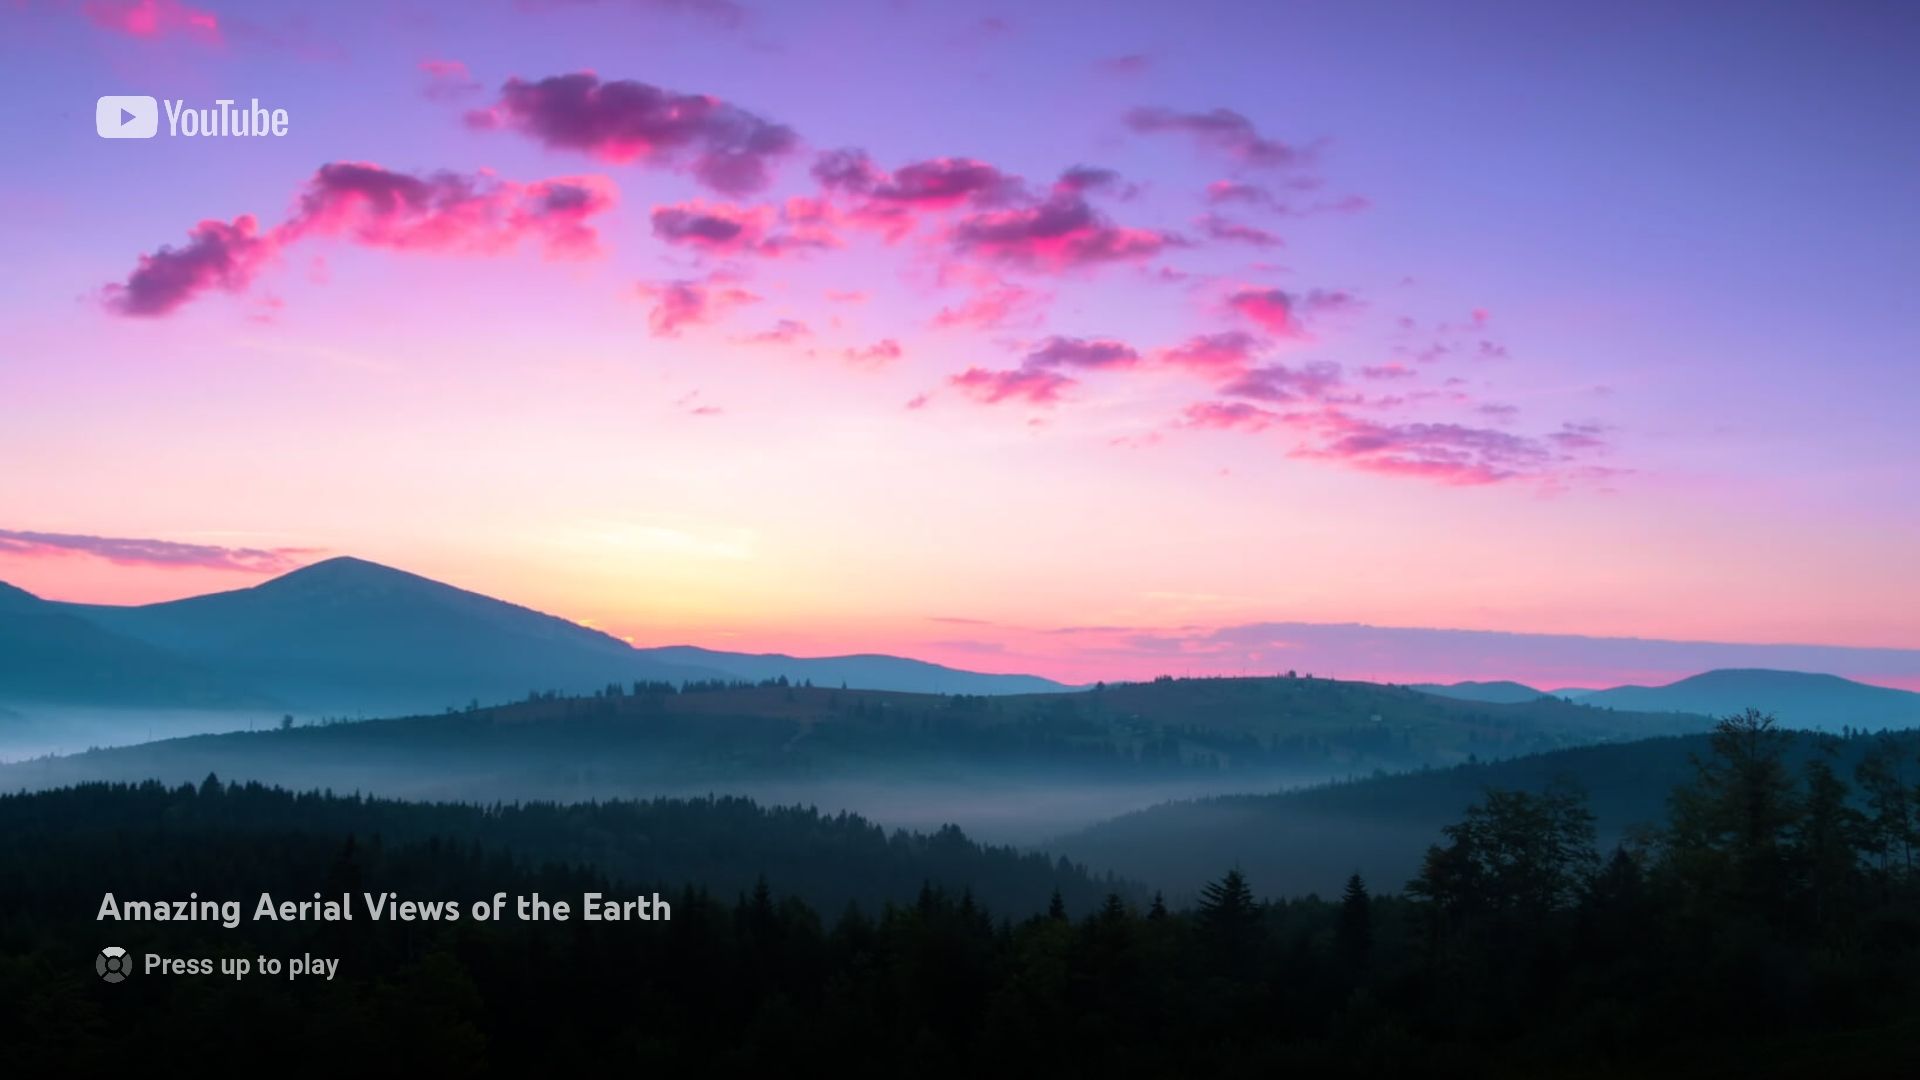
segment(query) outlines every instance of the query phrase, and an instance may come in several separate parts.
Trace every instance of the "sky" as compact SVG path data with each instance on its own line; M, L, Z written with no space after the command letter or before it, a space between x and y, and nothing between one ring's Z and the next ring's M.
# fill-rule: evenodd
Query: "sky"
M1365 648L1320 624L1828 646L1829 669L1920 689L1920 323L1910 313L1920 280L1920 10L1906 3L967 3L639 0L360 4L0 1L0 501L0 579L53 599L135 604L242 586L334 554L369 558L577 620L636 642L808 654L874 651L1078 680L1294 669L1373 678L1517 677L1568 686L1686 674L1612 649L1542 655L1468 635L1447 649ZM287 110L283 137L98 136L89 119L105 94Z

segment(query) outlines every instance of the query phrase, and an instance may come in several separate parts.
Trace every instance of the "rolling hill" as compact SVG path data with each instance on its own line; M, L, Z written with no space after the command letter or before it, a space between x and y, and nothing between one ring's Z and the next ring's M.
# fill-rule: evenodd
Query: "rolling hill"
M1408 688L1425 693L1464 700L1509 704L1530 701L1548 695L1542 691L1518 682L1504 681L1467 681L1449 684L1434 684L1430 683L1412 684Z
M366 791L394 797L475 800L538 798L567 800L725 792L860 812L893 825L931 828L951 821L992 838L1028 841L1172 798L1276 789L1332 779L1704 728L1706 719L1600 711L1549 699L1514 706L1455 701L1394 687L1319 679L1175 679L1106 686L1074 693L990 697L926 695L787 685L673 688L657 684L583 697L540 696L512 704L416 717L179 738L0 766L0 788L45 788L86 781L195 780L208 774L306 788Z
M1266 795L1237 795L1162 804L1047 841L1047 851L1165 889L1170 899L1185 900L1228 868L1239 866L1261 894L1281 896L1311 892L1336 896L1349 873L1361 873L1377 891L1398 891L1416 872L1427 847L1489 788L1537 791L1558 778L1569 779L1587 791L1602 851L1618 842L1631 826L1664 821L1669 793L1694 775L1689 756L1708 752L1705 734L1574 748L1499 761L1411 772ZM1873 739L1859 736L1838 744L1832 767L1847 776ZM1820 751L1818 735L1796 737L1789 757L1794 768ZM1920 733L1901 734L1909 763L1920 750Z
M1833 675L1761 669L1725 669L1706 672L1661 687L1624 686L1582 694L1574 699L1583 705L1646 712L1667 712L1722 715L1752 706L1773 714L1783 726L1837 731L1842 726L1871 729L1920 725L1920 694L1856 682Z

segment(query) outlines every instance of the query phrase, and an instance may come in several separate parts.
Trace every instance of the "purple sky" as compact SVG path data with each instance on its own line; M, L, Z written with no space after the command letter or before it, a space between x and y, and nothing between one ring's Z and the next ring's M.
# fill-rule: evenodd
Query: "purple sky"
M1290 667L1282 648L1233 636L1266 623L1334 623L1920 649L1919 322L1906 313L1920 284L1920 9L1910 4L1041 4L622 2L328 4L41 0L0 6L0 120L10 144L0 159L0 578L62 598L136 602L232 586L327 553L371 557L592 623L637 641L822 652L873 649L1078 678L1153 674L1173 637L1198 668ZM258 99L291 115L285 139L98 139L89 120L101 94ZM1499 672L1451 653L1371 663L1335 650L1328 673L1614 681L1647 673L1611 652L1584 672L1520 652ZM1096 643L1059 630L1114 628Z

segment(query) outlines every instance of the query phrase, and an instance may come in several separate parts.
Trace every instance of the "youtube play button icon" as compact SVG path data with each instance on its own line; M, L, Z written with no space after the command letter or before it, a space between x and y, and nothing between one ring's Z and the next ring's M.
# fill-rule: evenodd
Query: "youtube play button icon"
M156 98L149 96L117 96L109 95L98 98L96 110L96 128L100 137L109 139L152 138L158 133L159 109Z

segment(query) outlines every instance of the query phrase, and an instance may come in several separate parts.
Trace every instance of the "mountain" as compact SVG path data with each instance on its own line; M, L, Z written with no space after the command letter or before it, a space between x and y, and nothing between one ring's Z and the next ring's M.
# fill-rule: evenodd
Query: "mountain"
M83 704L213 708L272 705L270 698L237 682L139 641L117 634L73 613L66 605L45 601L24 590L0 582L0 699L12 704L58 705Z
M250 588L143 606L64 605L68 611L101 627L270 692L275 697L303 710L374 713L438 711L450 705L520 699L536 689L580 690L633 679L681 680L720 677L718 672L647 660L617 638L548 615L357 558L335 558L300 569Z
M810 680L816 685L938 694L989 694L1048 693L1069 689L1062 684L1036 676L1016 674L982 674L911 659L875 654L800 659L786 654L747 654L722 652L691 646L668 646L637 650L643 655L669 663L720 671L733 678L755 681L784 677L794 682Z
M1623 686L1583 694L1575 699L1582 705L1646 712L1679 712L1717 716L1740 712L1750 706L1773 714L1783 726L1832 730L1845 726L1871 729L1920 725L1920 694L1860 683L1832 675L1761 669L1725 669L1710 671L1663 686Z
M1450 684L1411 684L1409 688L1421 692L1455 699L1496 703L1516 703L1530 701L1548 695L1542 691L1515 681L1464 681Z
M7 585L0 594L0 646L18 637L23 643L0 654L0 702L51 700L90 704L268 704L303 714L398 715L524 699L532 692L583 693L617 683L786 678L826 685L943 693L1000 694L1060 688L1031 676L982 675L899 658L868 656L810 659L725 653L689 647L637 650L618 638L562 619L365 560L343 557L323 561L246 589L136 607L47 602Z

